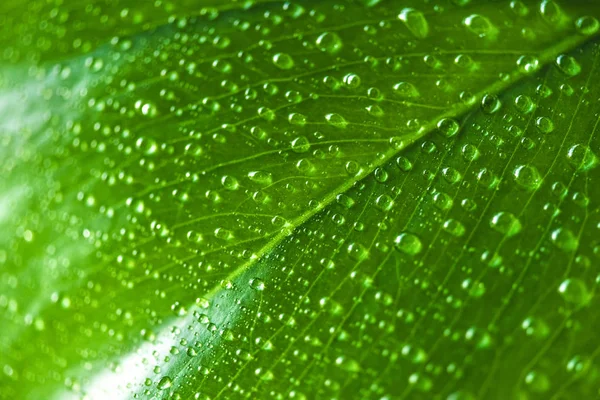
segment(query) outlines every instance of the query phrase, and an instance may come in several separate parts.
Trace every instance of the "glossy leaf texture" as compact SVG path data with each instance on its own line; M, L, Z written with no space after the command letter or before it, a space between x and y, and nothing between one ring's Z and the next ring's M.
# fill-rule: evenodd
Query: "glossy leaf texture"
M600 258L600 178L598 20L600 6L582 1L326 1L295 2L134 2L128 1L4 3L0 8L0 40L4 47L0 72L1 155L0 236L0 398L101 398L486 399L581 399L600 395L597 286Z

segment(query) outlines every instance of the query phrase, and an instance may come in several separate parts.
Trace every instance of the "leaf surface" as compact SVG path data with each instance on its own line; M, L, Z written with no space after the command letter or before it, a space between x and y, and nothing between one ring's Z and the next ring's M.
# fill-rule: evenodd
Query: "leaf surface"
M585 4L482 2L437 5L326 1L297 4L278 2L219 5L193 10L194 4L135 9L146 23L113 22L123 10L109 5L86 8L83 28L63 34L87 43L82 50L63 39L29 47L26 34L4 58L17 66L38 63L27 71L7 66L2 72L6 163L2 215L3 276L2 393L14 398L72 397L225 398L442 398L591 397L597 390L594 290L598 248L598 166L597 49L587 25L597 10ZM29 24L19 25L20 7L11 8L4 19L26 31L46 28L37 22L55 14L41 3ZM16 40L3 28L2 41ZM69 16L62 27L77 27ZM108 26L94 22L107 14ZM109 37L113 24L121 36Z

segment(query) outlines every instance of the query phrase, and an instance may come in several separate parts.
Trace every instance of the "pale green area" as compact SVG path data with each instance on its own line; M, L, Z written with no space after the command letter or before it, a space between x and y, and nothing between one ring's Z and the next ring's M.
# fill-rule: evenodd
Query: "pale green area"
M600 5L584 1L328 1L283 2L163 1L8 1L0 5L0 378L0 399L80 398L315 399L592 399L600 395L599 328L597 288L600 260L600 177L598 23Z

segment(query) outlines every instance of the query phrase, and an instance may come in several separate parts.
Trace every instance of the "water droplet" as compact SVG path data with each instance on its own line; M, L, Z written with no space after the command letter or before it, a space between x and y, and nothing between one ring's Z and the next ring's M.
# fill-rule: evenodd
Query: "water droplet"
M449 219L445 221L443 225L443 229L447 232L456 237L461 237L465 235L466 230L463 224L460 222L454 219Z
M460 390L461 391L454 392L449 395L446 399L447 400L476 400L475 396L472 394L468 392Z
M599 159L593 151L586 145L580 144L576 144L569 149L567 153L567 159L570 165L578 171L587 171L599 165Z
M498 30L491 22L488 18L478 14L472 14L464 19L463 24L467 27L469 31L478 36L482 38L486 38L493 39L497 36Z
M535 110L535 104L531 98L529 96L525 95L520 95L515 98L515 102L514 103L517 110L523 114L528 114Z
M304 153L310 150L311 145L308 139L304 136L300 136L296 138L291 142L291 147L294 152L297 153Z
M489 114L493 114L497 112L501 107L501 102L499 98L495 95L490 94L486 94L482 99L481 104L482 109L484 113Z
M273 61L274 65L281 69L285 70L289 70L290 69L294 66L294 62L293 58L289 55L285 53L278 53L273 56Z
M272 175L270 172L262 171L252 171L248 173L248 178L252 181L264 186L270 185L273 181Z
M355 202L352 198L345 194L338 194L336 198L336 201L343 206L348 209L352 208L354 206Z
M546 323L542 320L538 318L530 317L524 320L521 325L522 328L528 336L532 336L541 339L546 338L550 332L550 329Z
M520 220L513 214L509 212L499 212L494 215L491 220L490 223L491 228L499 232L508 237L513 236L517 234L521 231L522 227Z
M380 209L384 211L388 211L393 207L394 203L393 199L388 195L385 194L378 196L375 202L376 206Z
M251 278L249 282L251 288L258 291L264 291L265 287L265 283L259 278Z
M539 60L537 57L530 55L522 55L517 61L517 65L522 72L529 74L534 72L538 70L540 66Z
M306 116L302 114L296 113L292 113L288 115L288 120L292 125L303 126L306 124L307 120Z
M600 23L595 17L591 16L584 16L577 19L575 23L576 28L579 33L583 35L589 36L594 34L598 31L600 27Z
M439 120L437 126L438 132L444 136L449 138L454 136L459 132L460 127L457 121L451 118L444 118Z
M547 134L547 133L551 133L554 129L554 123L549 118L545 117L538 117L535 122L536 126L540 132Z
M340 114L334 113L330 113L332 114L327 114L325 118L326 118L327 122L331 125L338 128L345 128L349 124L348 123Z
M152 155L156 154L158 150L158 145L156 141L154 139L150 138L140 137L136 142L136 147L144 154L149 156Z
M470 162L474 161L478 159L480 155L479 149L475 146L471 144L465 144L462 148L462 153L463 157L466 161Z
M168 376L163 376L159 381L157 385L158 389L163 390L165 390L171 387L172 385L172 381L170 377Z
M404 8L398 16L399 20L403 21L408 30L417 38L422 39L428 35L429 29L428 23L423 13L417 10L410 8Z
M409 360L415 364L421 364L427 361L427 355L425 351L421 348L412 346L409 344L407 344L402 347L401 352L402 356Z
M569 77L577 76L581 71L581 66L574 57L562 54L558 56L555 61L555 63L559 70Z
M591 296L585 283L581 280L577 278L570 278L563 281L560 285L558 289L559 293L563 298L567 302L577 306L582 306L588 303Z
M393 88L396 94L401 97L406 98L415 98L420 96L419 92L415 86L411 83L407 82L400 82L396 84L395 84Z
M333 32L326 32L317 37L316 43L317 47L322 51L334 54L340 51L343 47L343 43L341 39L337 33Z
M536 371L532 371L527 374L525 378L525 382L528 386L531 391L537 393L543 393L549 390L551 384L549 379L546 374Z
M388 180L389 176L388 172L383 168L382 167L378 167L374 172L375 179L379 182L382 183L384 183Z
M515 168L513 173L515 181L518 185L527 190L531 191L536 190L541 186L542 182L542 178L539 172L536 167L529 165L520 165Z
M408 171L412 170L413 166L412 162L407 158L403 156L401 156L396 159L396 163L401 171L406 172L410 172Z
M369 253L369 252L362 244L354 242L349 245L348 244L347 251L350 257L354 260L358 262L363 261L368 257Z
M347 88L352 89L358 88L361 84L361 79L358 75L353 73L349 73L344 76L343 81L344 84Z
M512 0L510 3L510 7L513 12L518 16L523 17L528 15L529 11L528 7L520 0Z
M443 211L446 211L453 207L453 199L447 193L441 192L436 192L433 196L433 201L435 206L439 209Z
M423 248L422 243L418 236L408 232L404 232L397 236L394 242L397 250L403 253L410 255L415 255L421 252Z
M238 180L234 177L232 176L226 175L222 177L221 182L224 188L231 191L237 190L239 188L239 184Z
M579 245L578 239L577 238L570 229L560 227L551 232L551 239L554 245L563 250L569 252L576 250Z
M547 23L554 26L560 25L561 20L565 17L561 9L558 5L554 0L545 0L541 2L539 10L542 17Z

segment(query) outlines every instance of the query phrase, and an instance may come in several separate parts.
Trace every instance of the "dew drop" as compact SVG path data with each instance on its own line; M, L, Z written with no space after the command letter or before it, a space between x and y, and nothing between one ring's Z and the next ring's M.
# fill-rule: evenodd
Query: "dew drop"
M337 33L333 32L326 32L317 37L316 44L321 51L329 53L334 54L340 51L343 47L343 43L341 39Z
M384 194L377 197L377 198L375 202L376 206L380 209L384 211L388 211L393 207L394 203L394 200L388 195Z
M542 17L547 23L554 26L559 25L564 16L564 15L561 9L558 5L554 0L545 0L541 2L539 10Z
M172 381L170 377L168 376L163 376L159 381L157 385L158 389L161 390L165 390L171 387L172 385Z
M238 180L234 177L232 176L226 175L222 177L221 182L224 188L228 190L233 191L237 190L239 188L239 184Z
M404 232L397 236L394 241L396 249L401 252L410 255L415 255L421 252L423 248L422 243L418 236L408 232Z
M574 57L562 54L558 56L555 61L555 63L559 70L569 77L577 76L581 71L581 66Z
M479 37L484 38L488 38L493 39L497 36L498 30L491 22L487 17L477 14L472 14L464 19L463 23L467 28L471 32Z
M352 89L358 88L361 84L361 79L358 75L353 73L349 73L344 76L343 81L344 84L347 88Z
M348 124L344 117L343 118L340 114L334 113L330 113L332 114L327 114L325 118L329 124L337 128L346 128Z
M248 178L252 181L259 184L264 186L269 185L273 182L272 174L270 172L262 171L252 171L248 173Z
M438 132L442 135L449 138L454 136L459 132L460 127L457 121L451 118L444 118L439 120L437 124Z
M537 190L541 186L542 182L542 178L539 172L536 167L529 165L520 165L515 168L513 175L516 183L523 188L530 191Z
M551 133L554 129L554 124L551 119L550 119L546 117L538 117L535 122L537 129L541 132L546 134Z
M415 86L411 83L407 82L400 82L396 84L395 84L393 88L396 94L401 97L406 98L416 98L420 96L419 92Z
M154 139L150 138L140 137L136 142L136 147L144 154L149 156L152 155L156 154L158 150L158 145L156 141Z
M257 291L264 291L265 287L265 285L264 281L258 278L252 278L251 280L250 278L249 284L251 288Z
M482 99L481 104L482 109L484 113L489 114L493 114L497 112L501 107L501 102L499 98L495 95L490 94L486 94Z
M577 144L568 149L567 156L567 160L572 167L576 170L582 172L587 171L594 168L598 166L599 162L598 156L586 145L581 144Z
M426 38L429 32L429 28L428 23L423 13L417 10L410 8L404 8L398 16L399 20L403 21L408 30L417 38L421 39Z
M291 147L294 152L297 153L304 153L310 150L311 145L308 139L304 136L300 136L296 138L291 142Z
M514 103L517 110L523 114L528 114L535 110L535 104L531 98L529 96L525 95L520 95L515 98L515 102Z
M564 251L569 252L576 250L579 245L578 239L577 238L570 229L560 227L551 232L551 237L552 243L560 249Z
M289 55L285 53L278 53L273 56L273 61L274 65L283 70L287 70L291 69L294 65L294 62L293 58Z
M585 283L581 280L577 278L568 278L562 282L559 286L558 291L562 298L567 302L577 306L582 306L588 303L591 296L589 291Z
M513 214L509 212L500 212L495 214L492 218L490 222L490 227L496 231L501 233L507 237L511 237L517 234L521 231L522 227L520 220Z
M466 230L464 226L461 222L454 219L449 219L445 221L443 225L443 229L447 232L456 237L461 237L465 235Z
M584 16L577 19L575 23L576 28L579 33L583 35L589 36L594 34L598 31L600 27L600 23L595 17L591 16Z
M540 66L539 60L537 57L530 55L522 55L517 61L517 65L522 72L529 74L534 72L538 70Z

